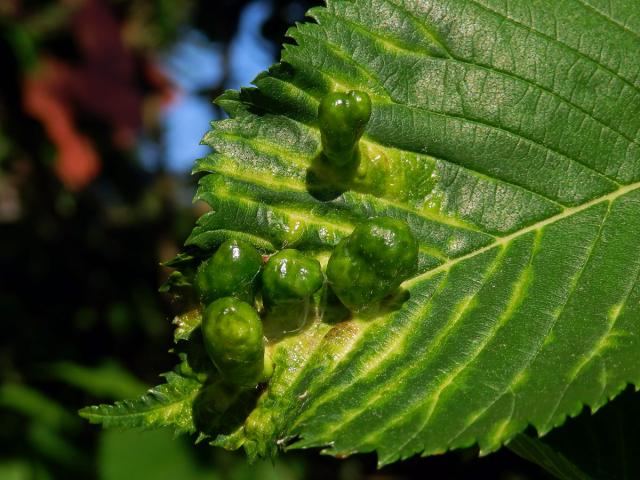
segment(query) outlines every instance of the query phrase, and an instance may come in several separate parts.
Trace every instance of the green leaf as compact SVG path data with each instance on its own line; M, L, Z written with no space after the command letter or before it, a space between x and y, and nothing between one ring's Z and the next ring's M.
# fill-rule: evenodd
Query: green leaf
M91 467L91 463L87 460L86 455L79 447L70 442L66 436L44 424L33 422L27 427L26 432L30 447L36 450L38 454L58 464L77 471L88 471Z
M543 438L536 438L522 433L509 443L509 448L521 456L538 464L562 480L602 479L617 480L640 478L640 443L639 439L640 423L640 404L637 392L629 390L601 409L592 417L588 411L573 419L569 420L563 428L555 430Z
M182 267L186 265L190 265L195 259L193 255L185 252L180 252L173 258L165 262L161 263L162 266L171 267Z
M638 0L538 0L534 2L357 0L332 2L309 13L318 24L302 24L288 33L298 44L285 46L281 64L255 79L256 88L223 95L218 102L232 118L217 122L204 141L216 151L196 164L195 172L205 172L197 195L214 209L200 220L189 242L234 230L278 249L288 246L327 254L357 223L370 216L386 215L407 220L420 240L420 273L403 284L410 296L401 308L372 319L357 318L332 326L319 317L310 330L272 346L277 370L256 411L247 420L245 447L254 441L264 454L294 438L293 447L322 446L333 455L377 450L381 465L419 453L429 455L478 443L483 453L492 452L531 424L544 434L586 405L600 407L629 383L639 382L640 244L640 55L640 21ZM329 91L366 90L373 102L373 113L360 144L363 174L340 197L323 202L310 194L308 170L322 149L315 116L319 99Z
M48 472L44 466L32 459L11 459L0 462L0 477L4 480L52 480L53 476Z
M306 330L270 341L269 350L276 372L243 425L213 443L230 447L243 446L251 456L273 454L278 448L324 447L326 453L340 456L376 450L381 465L416 454L429 455L478 444L482 453L492 452L532 425L540 433L548 432L587 405L598 409L630 383L640 383L640 282L640 54L640 0L535 0L527 3L496 0L332 0L308 14L317 22L300 25L288 32L297 45L285 45L281 63L255 78L256 88L227 93L216 101L232 118L216 122L204 140L215 152L197 162L194 171L204 173L196 197L213 207L199 222L186 244L208 251L232 235L268 251L291 247L315 253L324 263L331 249L366 217L386 215L407 221L420 243L418 273L402 285L406 292L374 318L354 317L336 324L321 301L306 313L312 317ZM359 145L361 166L348 188L331 200L320 198L310 168L321 160L321 142L316 119L318 103L329 91L365 90L372 100L372 115ZM185 395L178 410L192 397Z
M38 424L55 431L68 431L73 430L78 427L77 417L74 417L64 406L49 398L39 391L34 388L20 384L8 382L0 385L0 408L11 410L23 415Z
M202 384L194 379L183 377L173 372L162 375L166 378L166 383L153 388L139 398L132 400L119 401L112 405L102 405L86 407L79 411L80 416L95 424L101 424L105 427L132 428L155 428L167 426L173 427L177 433L192 433L196 430L192 412L192 406L196 399Z
M103 433L100 439L98 458L98 465L101 480L134 480L160 478L171 478L187 480L217 480L222 477L216 472L201 465L183 443L176 441L169 432L160 431L152 432L129 432L109 431Z
M200 327L202 316L202 312L198 309L194 309L177 316L174 318L173 323L176 327L174 334L174 342L177 343L181 340L188 340L196 329Z

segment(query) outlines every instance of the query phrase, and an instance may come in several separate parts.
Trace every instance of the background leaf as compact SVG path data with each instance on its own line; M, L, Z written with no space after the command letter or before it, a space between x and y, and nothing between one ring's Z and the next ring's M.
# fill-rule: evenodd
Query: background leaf
M71 362L62 361L52 365L50 371L52 376L67 384L99 397L116 399L137 396L146 390L146 386L116 362L106 362L96 367L87 367Z
M0 385L0 406L21 414L33 420L40 425L48 427L54 430L72 429L77 427L77 417L66 410L63 406L41 394L41 393L34 389L20 384L7 382Z
M327 453L341 455L376 450L382 465L418 453L429 455L478 443L483 454L496 449L531 424L543 434L581 411L583 404L596 408L639 379L638 353L640 186L640 21L638 0L538 0L533 2L356 0L331 2L308 13L318 23L300 25L289 32L297 45L285 45L281 63L255 80L256 88L224 94L217 102L232 118L217 122L204 141L216 151L196 163L195 172L205 172L197 195L214 209L201 218L186 244L208 251L234 231L266 251L290 246L318 253L321 259L361 220L378 214L404 218L420 240L419 274L403 284L410 297L400 308L371 319L355 318L333 325L323 318L322 304L316 311L317 321L306 332L272 345L277 372L241 432L249 454L266 454L294 439L293 447L324 446ZM314 198L308 170L322 150L315 118L319 99L330 90L366 89L373 101L373 114L360 145L363 161L350 189L329 202Z

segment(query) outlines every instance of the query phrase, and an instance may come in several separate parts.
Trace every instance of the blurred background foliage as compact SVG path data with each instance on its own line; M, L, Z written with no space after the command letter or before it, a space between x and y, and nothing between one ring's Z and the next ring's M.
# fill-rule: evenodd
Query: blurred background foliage
M158 382L157 373L170 370L177 359L167 352L171 344L171 319L179 307L156 291L170 272L159 264L175 255L204 207L191 204L195 184L188 174L194 159L207 153L198 143L211 121L223 115L210 102L226 89L248 85L252 78L275 61L286 30L320 0L0 0L0 319L0 480L98 478L103 480L365 478L490 478L513 479L548 478L539 469L506 451L478 460L473 450L427 459L415 459L376 471L374 455L339 460L309 452L292 452L275 460L248 466L242 454L219 451L205 445L191 446L193 438L173 439L171 432L104 432L80 420L75 411L83 406L137 395Z

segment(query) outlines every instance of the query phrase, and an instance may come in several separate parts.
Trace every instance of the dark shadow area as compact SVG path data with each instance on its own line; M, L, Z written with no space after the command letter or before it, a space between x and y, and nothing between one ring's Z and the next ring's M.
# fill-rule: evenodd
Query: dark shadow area
M382 198L388 195L387 188L393 183L390 178L393 174L388 158L381 152L377 153L371 158L361 148L359 152L357 161L352 164L339 167L331 165L322 153L316 156L312 161L306 172L306 179L307 191L315 198L324 202L334 200L347 191L352 191Z
M392 313L401 309L405 303L410 297L410 291L400 288L394 292L381 300L365 306L357 313L358 317L366 320L375 321L375 319Z
M320 317L324 323L331 324L336 324L340 322L348 320L352 317L352 313L338 298L329 284L326 282L320 296L320 303L319 307Z
M640 394L630 385L614 399L594 413L585 407L578 417L567 419L563 426L540 438L534 428L530 428L524 433L517 436L508 446L511 450L528 459L539 464L553 467L569 464L571 469L577 469L587 476L599 479L615 479L640 478Z
M287 337L300 334L310 326L316 317L316 304L312 301L303 301L299 302L289 302L277 305L267 308L262 318L265 337L271 342L277 342Z
M229 435L243 425L248 416L255 407L261 389L245 389L225 383L219 377L214 375L202 388L198 394L193 404L193 414L196 426L199 431L214 438L218 435Z
M201 328L196 328L191 334L188 341L179 341L172 350L180 358L181 362L178 368L181 373L202 378L211 378L217 375L215 368L212 363L205 350Z
M325 202L333 200L352 188L355 176L358 169L359 163L348 165L339 170L330 165L322 153L313 159L311 165L308 167L306 175L306 183L309 194L318 200Z

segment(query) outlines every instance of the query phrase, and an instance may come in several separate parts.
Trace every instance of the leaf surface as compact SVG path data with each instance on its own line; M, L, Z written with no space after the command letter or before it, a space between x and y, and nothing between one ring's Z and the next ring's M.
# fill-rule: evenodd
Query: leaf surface
M196 380L181 376L173 372L164 374L166 382L149 390L138 399L119 401L112 405L101 405L86 407L80 410L79 415L93 423L99 423L105 427L128 428L156 428L170 426L174 428L177 433L192 433L196 431L194 419L192 414L193 404L196 400L202 385Z
M197 162L195 172L205 172L196 197L212 205L186 242L189 247L210 251L228 237L241 237L267 253L288 246L312 252L325 260L333 247L363 219L382 214L407 220L420 241L419 273L403 284L409 299L376 317L330 323L320 303L309 329L269 345L277 370L242 429L216 440L217 445L244 446L251 455L271 453L276 447L321 447L334 456L376 450L381 465L419 453L425 456L478 443L483 453L493 451L531 425L544 434L587 406L600 407L630 383L639 383L640 241L640 0L536 0L524 3L499 0L335 0L308 13L317 22L299 25L289 32L297 44L285 46L280 63L255 79L256 88L227 93L217 100L232 118L216 122L204 140L215 152ZM322 152L316 117L318 101L329 91L367 90L373 102L372 117L360 142L361 166L349 190L330 200L316 198L308 169Z

